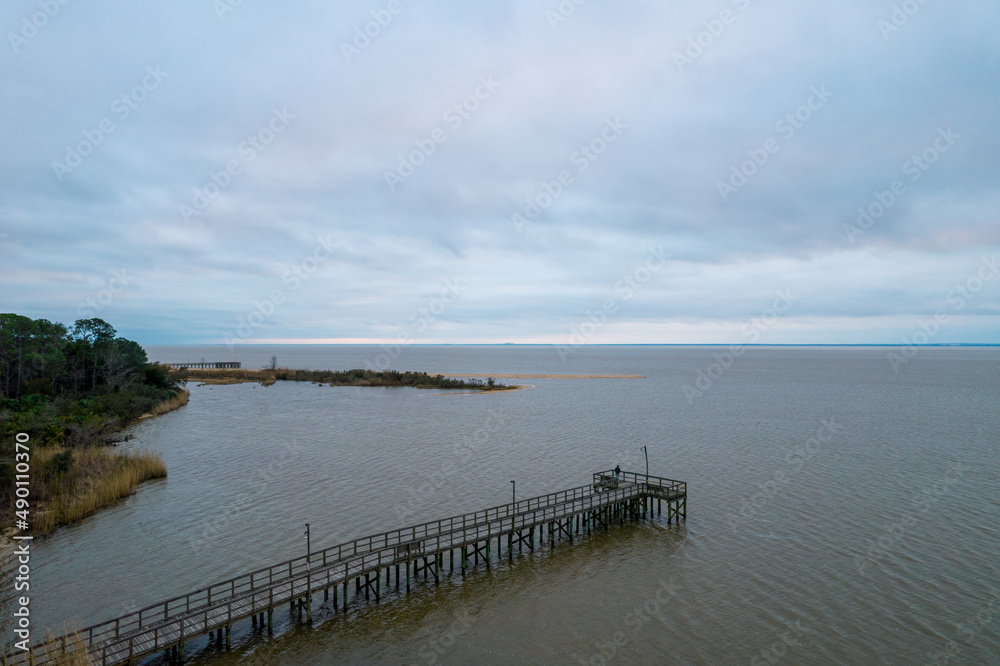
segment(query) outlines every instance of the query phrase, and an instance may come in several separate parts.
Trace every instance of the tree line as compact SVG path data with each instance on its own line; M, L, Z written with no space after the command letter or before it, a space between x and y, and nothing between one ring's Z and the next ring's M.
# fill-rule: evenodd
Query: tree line
M99 318L77 320L71 328L45 319L34 320L17 314L0 314L0 397L15 400L34 393L52 396L65 393L108 392L119 390L129 382L144 377L147 361L145 351L136 342L117 336L114 327Z
M42 443L77 445L100 443L97 436L125 425L158 403L175 397L180 389L163 366L149 363L145 352L138 343L119 336L113 326L99 318L77 320L71 327L44 319L35 319L12 313L2 313L0 317L0 436L21 430L40 438Z

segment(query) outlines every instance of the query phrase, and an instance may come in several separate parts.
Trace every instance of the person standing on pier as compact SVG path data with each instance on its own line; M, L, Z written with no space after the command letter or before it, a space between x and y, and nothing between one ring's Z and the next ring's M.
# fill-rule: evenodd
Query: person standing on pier
M614 471L615 476L615 480L617 481L619 480L620 472L621 474L620 466L616 464Z

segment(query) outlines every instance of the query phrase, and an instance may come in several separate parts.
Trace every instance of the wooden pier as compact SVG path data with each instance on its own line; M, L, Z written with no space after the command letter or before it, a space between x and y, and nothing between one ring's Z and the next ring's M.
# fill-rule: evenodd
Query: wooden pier
M347 610L348 605L378 600L390 586L407 591L420 580L439 582L447 565L464 575L469 568L507 556L511 560L515 551L532 550L544 543L570 542L599 528L608 529L612 524L661 514L665 502L668 522L686 520L686 482L624 471L617 482L611 470L594 474L593 483L476 512L365 537L230 579L33 646L30 652L7 652L4 664L49 664L77 650L86 650L95 665L133 663L136 659L164 651L173 659L184 660L184 642L206 635L218 646L230 648L232 624L249 618L255 630L273 632L273 611L286 604L292 613L310 622L319 595L331 611Z
M162 365L176 369L237 369L241 368L241 362L191 362L189 363L159 363Z

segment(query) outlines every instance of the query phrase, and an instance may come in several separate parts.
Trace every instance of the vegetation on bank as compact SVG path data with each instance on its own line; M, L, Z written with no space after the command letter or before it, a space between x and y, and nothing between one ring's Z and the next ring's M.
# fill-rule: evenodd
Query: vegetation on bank
M259 382L266 387L277 381L301 381L340 386L413 387L423 389L460 389L482 391L508 390L518 387L499 384L493 379L458 379L421 372L401 372L393 370L379 371L356 369L344 371L325 370L321 371L274 368L269 367L261 370L245 369L180 369L171 371L170 377L177 381L193 381L211 384L229 384L249 382Z
M14 314L0 314L0 439L4 452L0 459L0 513L4 527L15 523L15 435L25 432L29 437L29 519L31 534L42 534L58 526L79 520L105 505L131 494L142 481L167 475L162 461L156 455L122 455L107 447L120 438L121 429L143 416L162 413L186 404L188 395L169 374L167 367L149 363L144 350L137 343L117 336L114 327L99 319L78 320L72 327L42 319L36 320Z
M167 471L162 459L154 453L120 454L108 447L93 446L80 449L57 447L36 448L32 461L32 468L41 471L32 474L31 497L36 508L31 513L31 534L44 534L59 526L79 521L101 508L135 492L139 484L147 480L166 477Z

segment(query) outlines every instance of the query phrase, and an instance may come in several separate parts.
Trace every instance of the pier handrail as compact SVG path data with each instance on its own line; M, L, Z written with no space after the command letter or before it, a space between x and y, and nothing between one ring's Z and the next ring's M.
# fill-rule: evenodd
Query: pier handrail
M236 576L140 609L126 615L83 628L78 633L85 636L89 647L111 635L118 637L204 606L236 597L243 593L265 588L275 583L288 581L306 572L307 556L300 556L274 565ZM593 493L592 486L586 485L496 506L487 509L419 524L339 544L313 553L307 559L315 566L324 566L364 554L404 545L486 522L564 503ZM43 647L56 640L40 643L37 647Z
M626 486L594 493L591 485L582 486L450 518L425 523L342 544L312 554L312 572L305 567L304 556L233 578L76 632L86 640L87 649L109 657L126 649L131 658L133 644L143 644L152 639L154 645L160 645L159 641L197 631L199 618L204 630L208 631L209 615L224 612L232 619L234 609L245 616L247 603L255 610L259 596L264 595L271 601L293 599L305 593L306 586L311 580L313 588L321 589L332 580L345 580L369 571L443 550L481 541L511 530L520 530L615 502L631 499L644 494L664 497L669 500L686 494L686 483L652 476L626 472ZM32 652L37 656L51 649L65 649L65 636L33 645ZM368 544L370 551L360 550L357 544ZM609 473L598 472L594 479ZM349 553L344 546L352 546Z
M620 480L641 484L645 483L649 485L666 487L672 489L679 489L686 493L686 482L669 479L662 477L635 472L620 471ZM594 483L596 483L603 477L614 477L614 469L605 471L593 473Z

